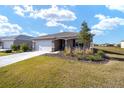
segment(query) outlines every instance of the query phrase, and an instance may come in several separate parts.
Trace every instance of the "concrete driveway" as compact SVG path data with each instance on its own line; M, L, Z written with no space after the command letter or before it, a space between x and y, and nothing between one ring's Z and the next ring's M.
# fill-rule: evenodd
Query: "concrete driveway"
M42 55L46 53L51 53L47 51L35 51L33 52L27 52L15 54L4 56L0 57L0 67L1 67L11 64L21 61L27 59L37 56Z

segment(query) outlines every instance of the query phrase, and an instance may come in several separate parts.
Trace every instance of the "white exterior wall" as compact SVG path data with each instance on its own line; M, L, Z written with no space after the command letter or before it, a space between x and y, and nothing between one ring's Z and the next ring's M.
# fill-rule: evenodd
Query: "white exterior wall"
M53 45L52 40L39 40L35 41L35 43L34 47L36 51L52 51Z
M124 48L124 42L121 42L121 48Z
M6 49L11 49L12 44L13 46L13 41L6 40L8 41L3 41L3 48Z

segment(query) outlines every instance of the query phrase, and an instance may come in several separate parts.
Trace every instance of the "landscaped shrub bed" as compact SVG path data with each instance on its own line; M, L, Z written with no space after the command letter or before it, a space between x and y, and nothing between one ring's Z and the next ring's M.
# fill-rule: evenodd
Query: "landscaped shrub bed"
M5 53L12 53L12 50L6 50Z
M22 52L26 52L30 50L30 49L27 44L23 43L25 44L16 45L12 45L11 47L12 51L17 53L20 52L18 53Z
M97 53L93 53L92 49L87 49L85 52L85 54L83 50L78 48L74 49L69 49L71 48L67 49L64 49L66 50L62 51L57 54L46 54L44 55L50 56L64 58L62 59L76 60L83 62L87 62L100 63L104 63L108 62L108 58L107 60L103 51L98 51Z
M104 61L105 60L105 56L104 52L100 50L95 53L94 53L92 49L89 49L83 50L79 48L76 48L72 50L73 49L68 48L67 47L63 53L65 56L70 56L75 57L79 60L92 61Z

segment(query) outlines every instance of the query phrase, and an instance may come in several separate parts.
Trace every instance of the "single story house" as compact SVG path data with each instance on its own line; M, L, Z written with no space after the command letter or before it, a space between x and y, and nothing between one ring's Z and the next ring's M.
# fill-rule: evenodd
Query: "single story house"
M27 44L31 49L32 45L32 38L34 38L29 36L23 35L15 35L17 36L12 36L0 37L0 49L11 49L11 46L14 45L19 45L24 43Z
M53 34L42 36L37 37L33 39L32 44L33 42L33 49L36 51L53 51L64 50L65 47L75 47L76 45L76 41L78 34L77 32L61 32L59 33Z
M124 40L122 40L121 43L121 48L124 48Z

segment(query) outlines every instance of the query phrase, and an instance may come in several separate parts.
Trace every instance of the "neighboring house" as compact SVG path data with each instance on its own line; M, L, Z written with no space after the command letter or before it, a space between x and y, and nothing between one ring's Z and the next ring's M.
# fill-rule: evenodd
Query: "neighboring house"
M121 48L124 48L124 40L122 40L121 43Z
M74 32L61 32L59 33L53 34L42 36L37 37L33 39L33 49L37 51L53 51L64 50L65 47L75 47L76 45L76 41L78 33Z
M0 49L2 49L2 42L0 38Z
M14 45L19 45L24 43L27 44L31 49L32 45L32 38L34 38L29 36L23 35L18 35L16 36L12 36L0 37L0 48L3 49L11 49L11 46Z
M104 47L112 46L116 46L116 44L112 43L106 43L104 44L100 44L97 46L106 46Z

